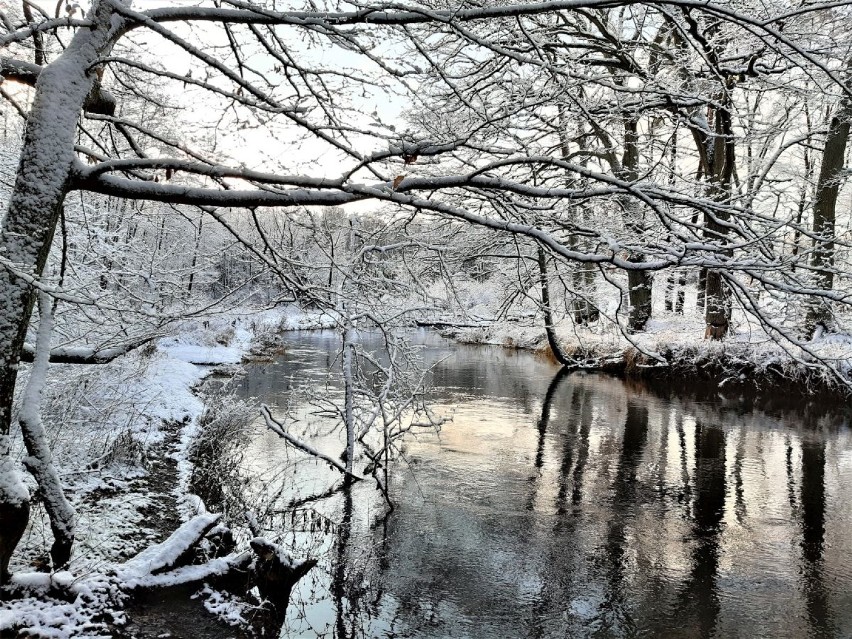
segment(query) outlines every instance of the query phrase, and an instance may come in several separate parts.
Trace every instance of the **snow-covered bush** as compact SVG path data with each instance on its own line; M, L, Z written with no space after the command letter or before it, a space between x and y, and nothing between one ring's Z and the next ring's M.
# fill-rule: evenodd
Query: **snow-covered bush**
M242 462L245 446L251 434L251 423L257 416L257 409L252 403L235 397L229 388L230 384L224 384L216 391L207 396L203 412L198 419L188 451L189 459L193 467L189 480L190 492L199 495L209 509L242 520L244 515L242 501L246 479L240 470L245 466Z

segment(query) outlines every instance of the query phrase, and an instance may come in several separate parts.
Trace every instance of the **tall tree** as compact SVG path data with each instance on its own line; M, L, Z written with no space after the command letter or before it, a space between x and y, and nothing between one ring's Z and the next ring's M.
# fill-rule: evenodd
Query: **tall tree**
M852 99L848 94L844 94L838 107L830 119L824 145L820 170L816 187L812 226L813 240L813 248L811 254L810 267L814 272L814 280L817 288L830 292L834 287L836 205L844 171L844 167L852 117ZM805 326L806 334L810 337L818 325L828 328L832 326L832 310L828 299L817 297L809 302Z

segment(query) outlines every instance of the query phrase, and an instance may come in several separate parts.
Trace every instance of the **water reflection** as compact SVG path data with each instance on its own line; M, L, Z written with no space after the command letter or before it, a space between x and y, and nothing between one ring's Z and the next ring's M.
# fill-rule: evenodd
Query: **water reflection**
M724 516L726 488L725 449L725 435L721 428L704 426L695 423L695 446L694 496L692 518L692 533L694 546L691 556L691 572L680 593L676 619L672 620L673 624L679 621L684 624L685 636L704 637L713 636L721 609L717 582L719 566L721 528Z
M832 616L829 607L829 593L823 580L823 552L825 525L825 442L806 439L801 445L801 467L802 471L800 495L801 502L800 517L802 532L801 548L802 552L802 564L801 573L803 577L802 587L805 595L807 615L811 628L811 636L822 637L834 636L831 620Z
M720 397L717 392L683 396L602 376L564 373L530 354L491 348L457 346L424 334L424 357L433 364L433 407L454 418L439 434L420 433L406 443L404 462L396 465L390 484L398 508L385 517L379 495L362 483L311 505L338 524L329 533L288 536L296 553L313 552L325 569L298 586L284 636L303 637L852 637L852 437L843 416L826 410L806 416L744 397ZM326 382L325 364L336 342L323 336L302 335L274 366L252 370L244 392L281 404L295 400L283 387ZM311 487L331 485L338 479L323 467L303 460L287 475L298 479L281 499L293 500L309 477ZM260 473L287 458L278 441L259 432L251 454Z

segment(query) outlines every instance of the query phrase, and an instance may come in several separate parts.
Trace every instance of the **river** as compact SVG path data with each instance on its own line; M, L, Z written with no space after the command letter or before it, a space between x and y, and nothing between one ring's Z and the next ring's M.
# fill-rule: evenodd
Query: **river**
M512 638L543 637L852 637L852 433L841 411L764 392L765 401L705 388L676 392L596 374L558 374L559 368L532 353L489 346L458 345L426 332L413 335L431 372L430 404L436 413L451 418L437 431L424 428L412 430L392 468L389 487L396 508L388 515L373 481L360 482L350 490L295 506L287 505L332 486L340 478L323 464L287 447L260 424L245 457L248 471L271 492L280 492L268 533L299 557L316 556L321 562L294 590L282 637L455 637ZM289 333L284 353L271 364L251 364L239 392L271 405L291 429L336 457L342 449L334 424L296 390L321 386L340 396L340 383L326 371L339 369L335 359L340 339L332 332Z

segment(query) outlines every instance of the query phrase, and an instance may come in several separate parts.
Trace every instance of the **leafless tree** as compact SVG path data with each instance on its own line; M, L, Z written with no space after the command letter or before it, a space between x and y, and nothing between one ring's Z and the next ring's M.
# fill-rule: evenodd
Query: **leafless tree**
M125 0L96 0L83 18L72 8L62 16L1 14L0 96L27 120L17 172L0 232L0 554L2 578L27 516L28 506L8 457L12 398L33 305L39 290L62 298L63 290L42 278L68 193L82 191L118 198L200 207L215 223L234 230L233 219L269 206L281 211L373 201L416 215L425 213L536 242L551 258L593 267L630 299L629 329L640 330L648 317L651 273L675 268L707 271L707 319L715 337L726 331L734 301L784 347L812 354L807 344L756 297L755 288L844 308L850 300L838 281L847 278L837 255L849 242L836 234L827 202L843 152L847 88L843 75L842 29L826 34L825 25L841 25L849 12L845 2L742 6L684 0L648 5L609 0L555 0L526 4L461 5L440 0L413 5L307 2L304 9L278 10L275 1L226 0L144 9ZM802 180L802 167L790 164L790 153L815 138L797 119L788 121L787 137L767 135L774 123L749 117L744 94L758 86L780 105L790 80L794 89L804 76L841 105L829 130L813 225L785 212L791 197L778 180ZM250 252L295 291L302 285L287 262L260 238ZM737 145L762 136L771 141L745 177L737 173ZM385 107L390 104L438 117L411 119L408 131ZM812 240L814 248L792 255L786 248L790 231ZM168 132L150 116L158 109L172 121ZM674 133L682 128L692 133L693 149ZM30 104L21 84L34 87ZM677 162L666 160L676 144Z

